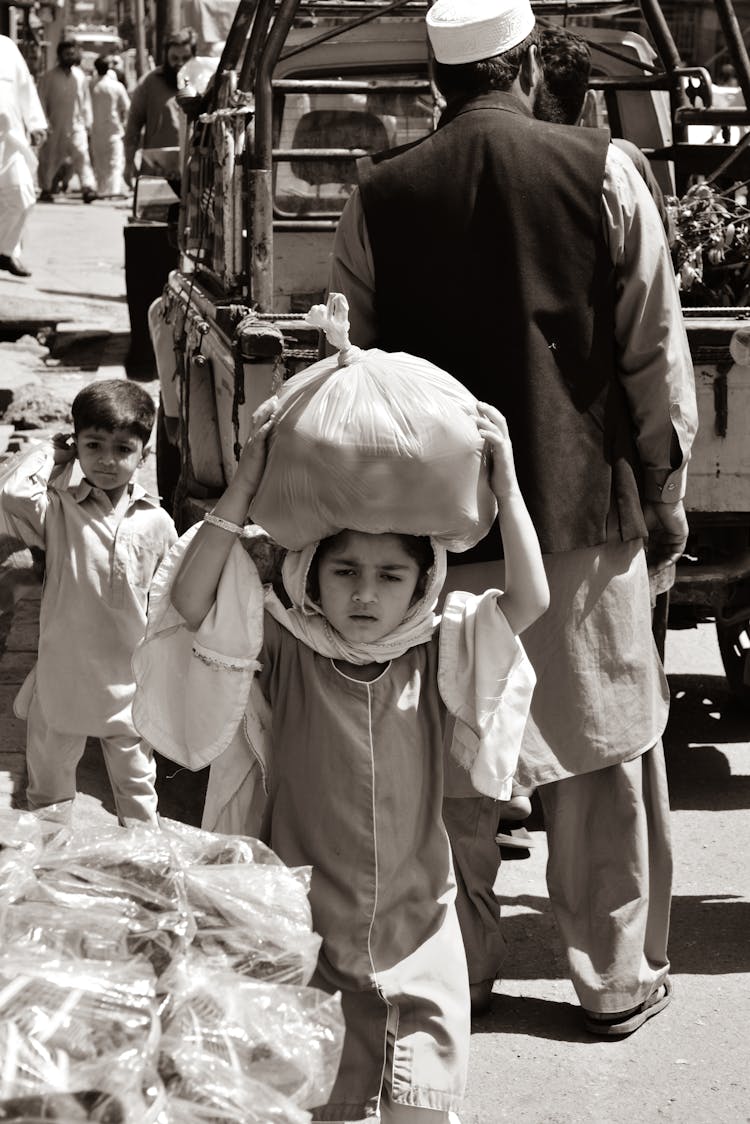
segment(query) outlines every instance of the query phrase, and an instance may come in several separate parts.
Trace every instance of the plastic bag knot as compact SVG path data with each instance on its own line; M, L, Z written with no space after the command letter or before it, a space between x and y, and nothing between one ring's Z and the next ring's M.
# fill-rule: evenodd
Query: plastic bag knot
M338 352L338 367L344 367L358 361L363 353L362 349L351 344L349 340L350 325L348 316L349 306L344 294L330 293L326 305L316 305L311 308L306 317L308 323L324 332L327 340Z

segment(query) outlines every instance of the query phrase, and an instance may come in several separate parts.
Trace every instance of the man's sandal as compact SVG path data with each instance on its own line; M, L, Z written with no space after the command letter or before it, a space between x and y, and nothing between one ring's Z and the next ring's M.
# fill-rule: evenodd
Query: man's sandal
M498 826L498 831L495 837L495 842L502 848L524 849L528 850L535 846L535 839L528 830L521 823L501 821Z
M610 1016L599 1016L584 1010L584 1025L589 1032L597 1036L614 1037L629 1035L668 1005L672 997L672 982L668 976L635 1010L618 1015Z

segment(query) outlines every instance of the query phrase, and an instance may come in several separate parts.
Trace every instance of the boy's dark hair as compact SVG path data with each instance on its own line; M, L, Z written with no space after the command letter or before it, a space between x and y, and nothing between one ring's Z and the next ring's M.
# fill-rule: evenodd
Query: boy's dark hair
M418 565L420 572L413 599L418 600L425 592L428 572L435 562L434 552L429 537L395 533L405 551ZM318 576L318 566L321 559L333 548L340 537L349 532L345 530L322 540L319 544L309 570L307 581L307 593L316 604L320 601L320 592Z
M578 36L560 27L543 28L539 33L538 51L543 70L544 80L534 112L539 119L558 124L576 125L582 111L591 69L591 54L587 43Z
M94 66L97 73L101 76L105 75L111 68L111 56L104 54L97 57L94 61Z
M100 428L111 432L117 429L131 430L145 444L149 439L155 420L155 406L149 393L141 385L125 379L111 379L93 383L85 387L76 395L71 408L75 434L86 428Z
M435 82L448 103L458 100L477 96L493 91L506 91L510 89L520 70L523 59L530 46L537 44L538 32L536 27L521 43L505 52L490 58L463 64L448 64L435 62Z

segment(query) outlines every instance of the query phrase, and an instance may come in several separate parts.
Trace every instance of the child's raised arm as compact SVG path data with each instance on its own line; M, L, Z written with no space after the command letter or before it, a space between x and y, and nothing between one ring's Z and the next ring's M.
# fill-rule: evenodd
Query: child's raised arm
M480 433L487 443L491 454L491 486L498 502L499 514L498 518L505 560L505 589L499 600L499 605L514 632L520 634L545 611L549 602L549 592L538 539L517 481L511 443L505 418L496 408L479 402L477 424Z
M226 526L204 522L189 545L173 585L171 595L172 603L190 626L196 628L201 624L213 604L221 574L237 535L245 522L250 504L254 497L265 466L268 436L271 429L278 400L274 397L264 402L253 415L252 432L244 448L236 471L227 489L211 513Z

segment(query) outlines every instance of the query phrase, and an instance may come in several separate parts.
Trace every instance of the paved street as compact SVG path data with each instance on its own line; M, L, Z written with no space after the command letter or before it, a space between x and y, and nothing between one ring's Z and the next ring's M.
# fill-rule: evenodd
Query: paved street
M502 898L509 949L502 981L497 983L492 1012L474 1025L470 1081L462 1124L632 1124L633 1120L682 1124L743 1124L750 1121L750 1071L747 1041L750 981L750 714L728 696L712 625L668 632L665 658L673 702L666 738L675 846L675 891L671 950L675 988L674 1004L631 1038L616 1042L595 1041L582 1031L572 989L566 978L544 885L545 837L541 829L533 831L536 845L529 858L502 864L496 888ZM97 202L88 207L68 202L34 212L25 256L35 276L24 282L0 273L0 329L15 317L53 308L68 331L99 331L98 351L77 345L68 358L52 362L7 343L0 348L0 388L32 382L44 392L71 398L80 385L93 378L122 374L123 334L127 330L122 253L123 208ZM0 807L22 806L24 726L12 716L11 700L34 658L39 601L21 601L10 619L0 617ZM78 824L111 819L111 803L95 743L91 744L79 776ZM169 767L160 780L166 814L196 817L201 802L198 781Z

